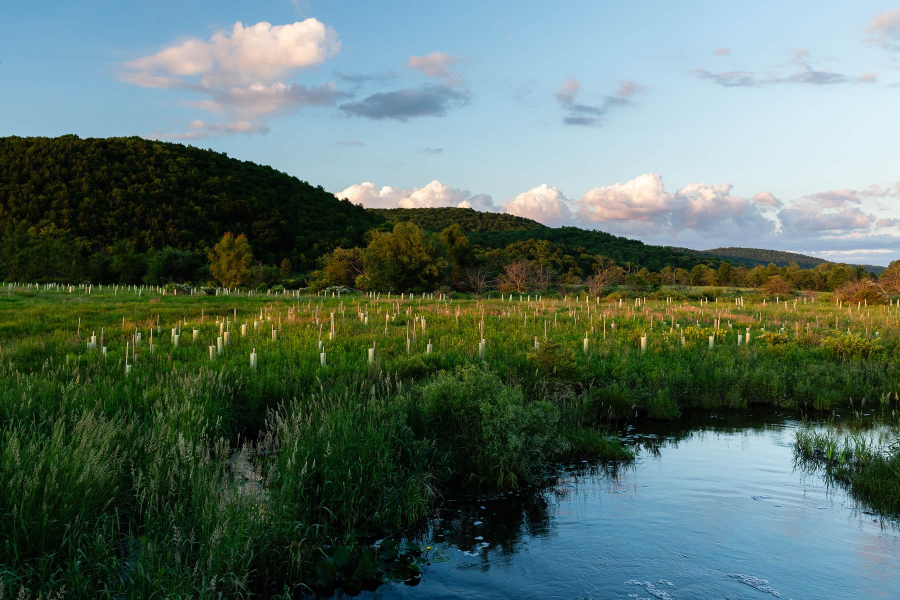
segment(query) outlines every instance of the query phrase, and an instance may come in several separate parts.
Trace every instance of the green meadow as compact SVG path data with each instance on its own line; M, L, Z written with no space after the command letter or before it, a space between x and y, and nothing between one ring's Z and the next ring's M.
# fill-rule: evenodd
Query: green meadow
M605 299L578 295L494 294L487 298L429 295L262 293L175 294L155 289L40 285L4 285L0 299L0 597L288 597L340 588L349 592L418 577L430 549L418 545L413 530L443 497L494 493L540 482L547 464L579 456L627 462L633 455L617 438L618 428L636 418L675 419L686 409L744 409L758 405L837 414L879 414L896 423L900 305L845 304L827 294L775 298L724 290L659 291L647 297L615 293ZM833 448L800 432L798 453L829 468L868 499L897 490L896 445L877 454ZM898 511L897 503L874 503L880 511Z

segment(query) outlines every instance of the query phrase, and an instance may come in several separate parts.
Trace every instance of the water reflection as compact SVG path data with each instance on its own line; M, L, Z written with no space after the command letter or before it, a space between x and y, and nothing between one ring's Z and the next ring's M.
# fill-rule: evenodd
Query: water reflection
M433 547L432 560L418 588L383 586L375 595L380 598L476 598L499 597L534 598L697 598L806 597L829 598L856 597L899 598L900 590L900 537L896 529L876 521L818 472L794 463L794 432L802 421L795 413L755 410L741 413L689 413L677 423L645 421L622 427L621 436L638 450L638 458L628 465L576 462L555 466L541 484L497 496L444 501L417 537ZM865 415L846 427L872 427Z

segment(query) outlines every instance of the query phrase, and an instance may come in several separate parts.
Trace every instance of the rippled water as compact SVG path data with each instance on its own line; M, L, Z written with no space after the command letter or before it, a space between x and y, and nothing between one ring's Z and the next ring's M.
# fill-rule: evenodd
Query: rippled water
M382 586L373 595L378 598L645 598L653 600L712 598L887 598L900 599L900 531L863 510L840 488L828 487L822 474L795 468L792 447L797 421L775 413L735 416L702 415L674 426L640 424L632 436L643 443L636 464L612 472L602 466L578 463L561 467L551 487L462 502L445 502L430 523L424 540L432 546L430 564L418 586Z

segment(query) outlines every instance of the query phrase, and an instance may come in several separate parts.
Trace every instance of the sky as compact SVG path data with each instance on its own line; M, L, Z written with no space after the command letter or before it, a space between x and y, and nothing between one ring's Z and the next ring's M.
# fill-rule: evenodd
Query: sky
M369 2L330 0L193 1L189 0L82 1L78 2L18 2L6 7L0 29L0 135L105 137L133 135L194 145L272 167L369 207L461 206L521 215L552 226L575 225L654 243L700 249L729 246L783 249L838 261L882 265L900 258L900 4L868 1L764 2Z

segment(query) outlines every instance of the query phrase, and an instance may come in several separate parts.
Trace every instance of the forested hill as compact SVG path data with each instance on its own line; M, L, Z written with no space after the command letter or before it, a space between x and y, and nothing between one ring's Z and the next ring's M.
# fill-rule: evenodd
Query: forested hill
M690 269L699 264L716 267L722 260L714 257L699 255L692 251L681 252L667 247L648 245L642 242L599 231L568 227L551 228L532 220L503 213L481 212L463 208L419 208L415 209L369 209L375 213L384 217L388 224L403 221L409 221L426 230L437 232L457 223L468 235L471 242L488 249L510 249L533 258L541 252L559 252L577 259L583 255L602 255L613 259L622 266L628 263L639 268L645 267L655 272L667 266ZM536 248L539 241L549 242L549 248Z
M774 264L779 267L789 266L793 263L804 269L811 269L821 264L830 262L820 258L791 252L774 250L736 247L726 247L699 251L677 248L672 248L674 250L724 259L730 262L743 265L749 268ZM885 269L881 266L860 265L872 272L879 273Z
M387 209L368 209L372 212L382 217L390 224L403 221L411 222L423 229L438 232L454 224L458 224L464 231L469 232L525 230L529 231L549 229L537 221L504 213L480 212L470 208L440 207L441 208Z
M89 255L115 243L128 243L137 252L170 247L199 253L215 244L226 231L247 234L257 258L272 265L287 257L297 266L312 266L321 253L341 244L346 247L365 244L365 232L383 221L380 217L301 180L265 166L230 158L223 153L135 137L94 139L64 136L57 138L0 137L0 233L24 232L30 228L63 238Z

